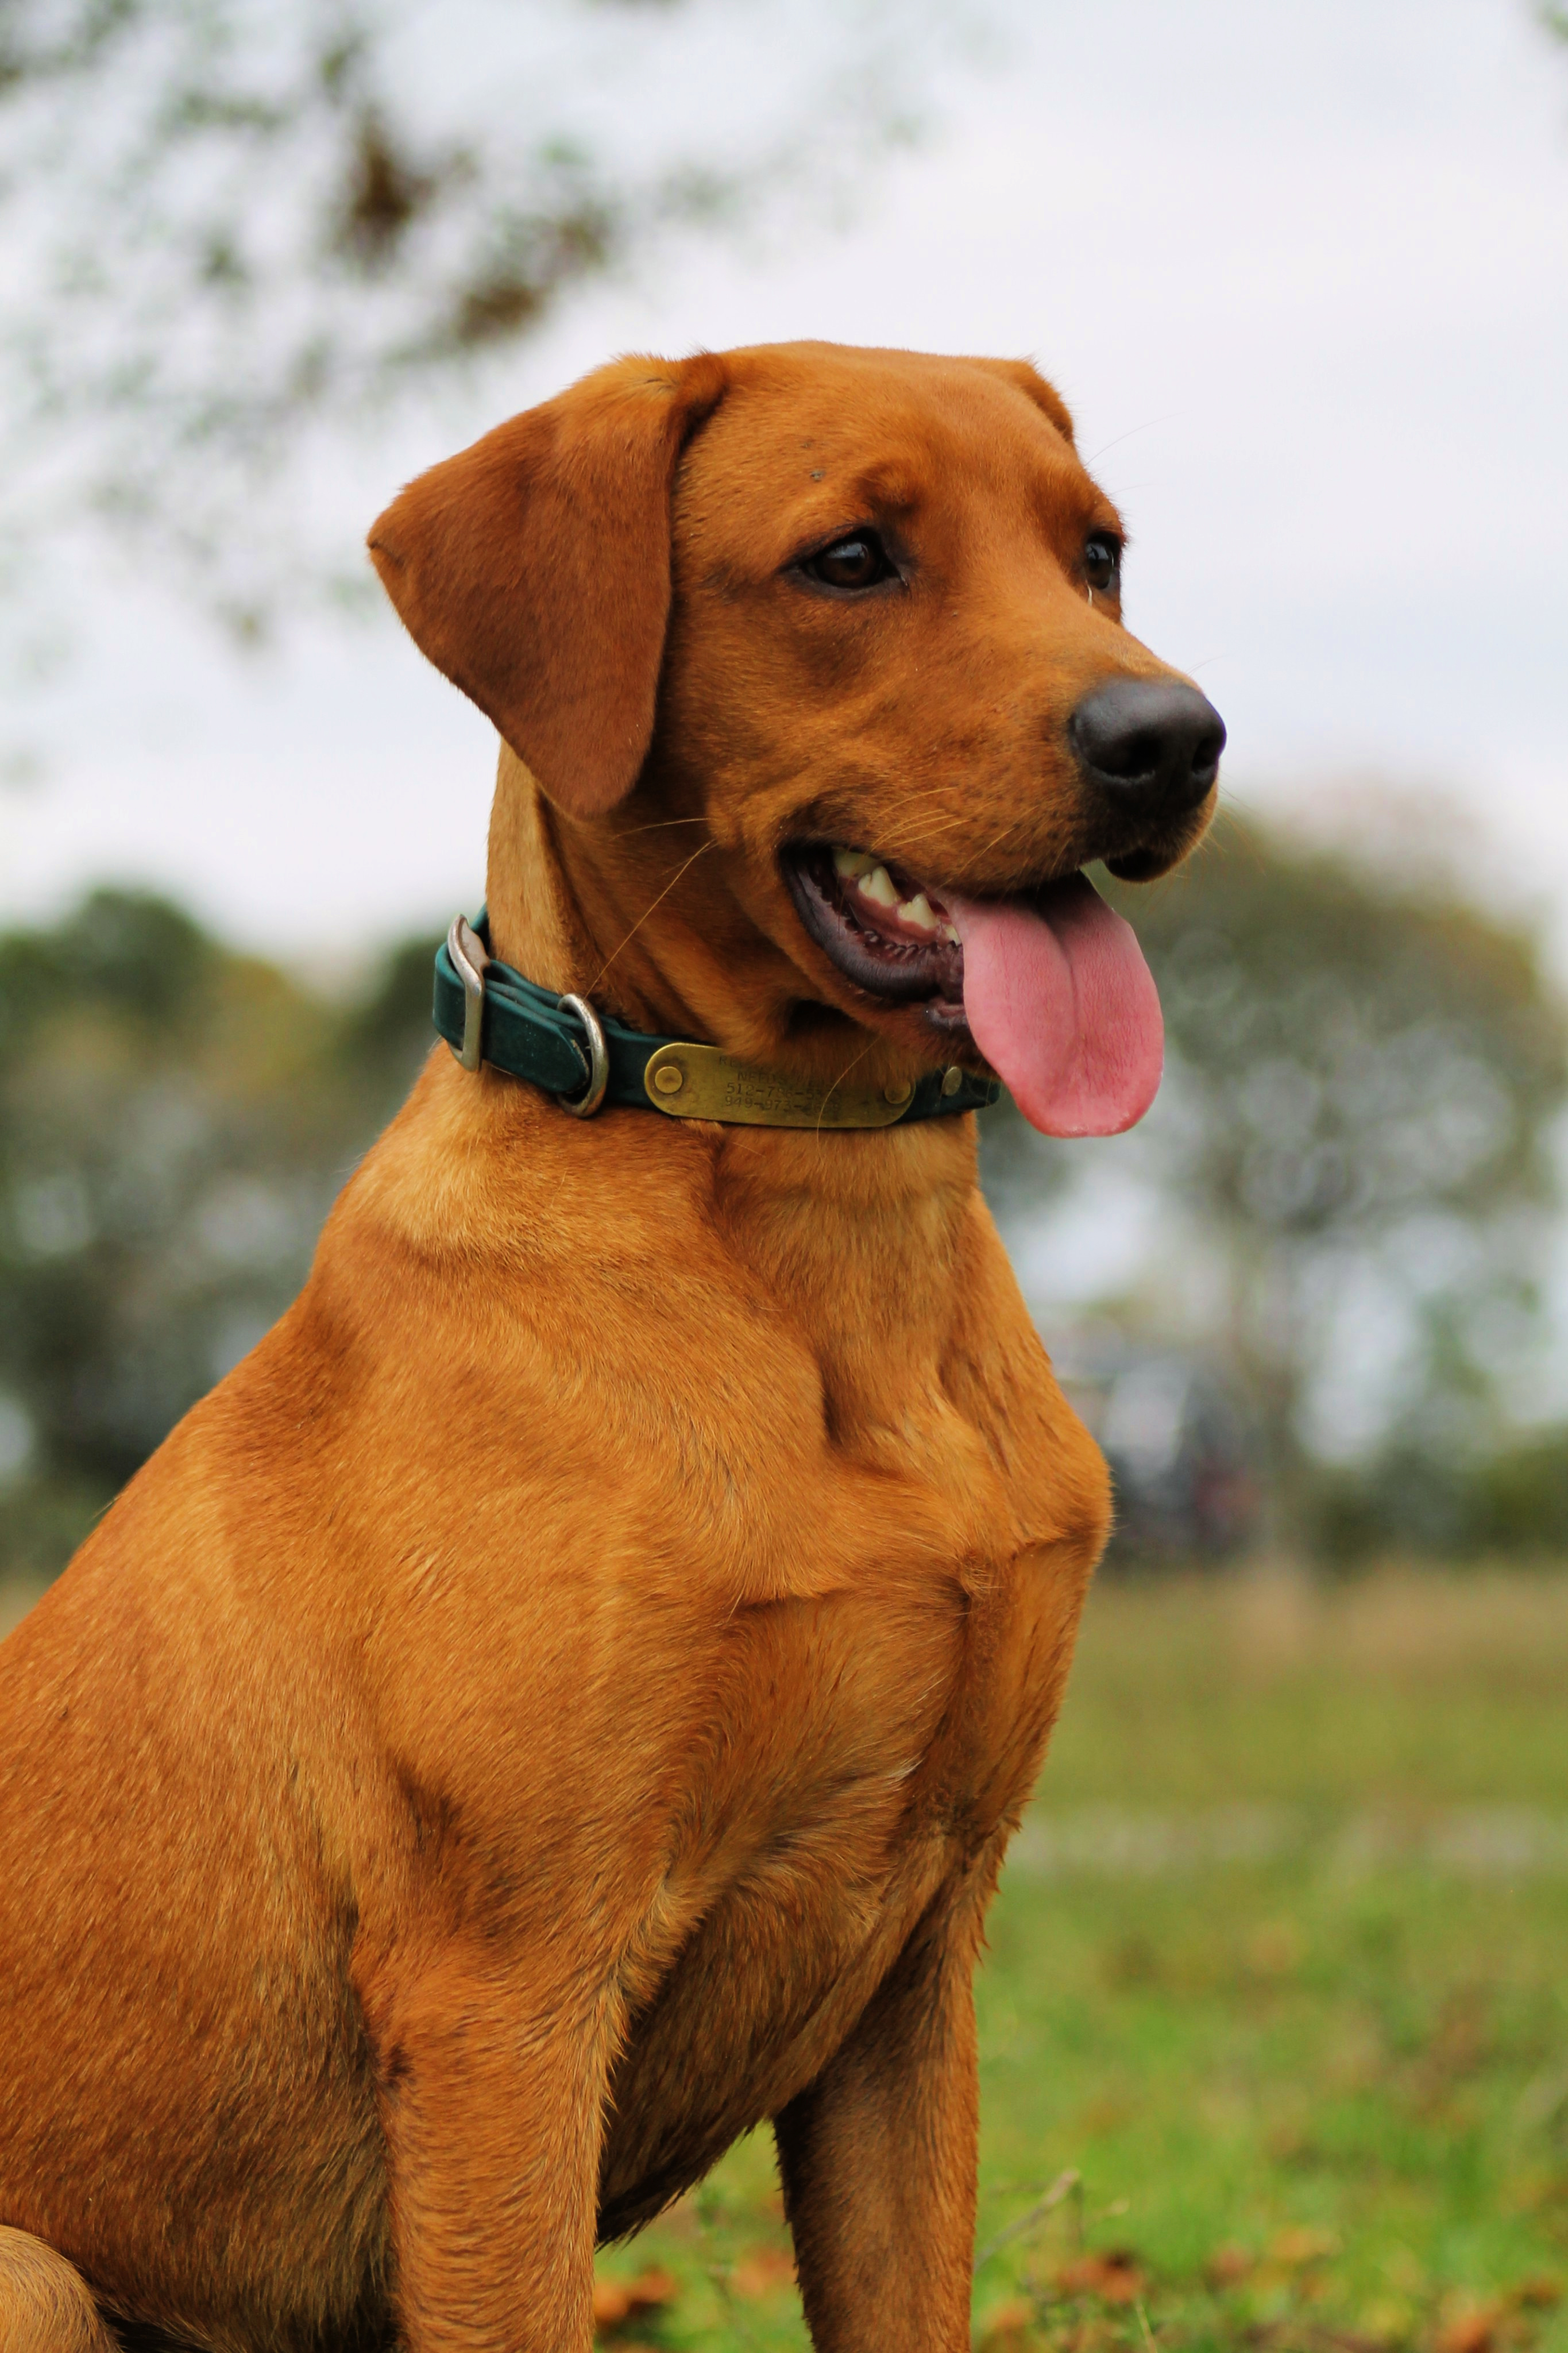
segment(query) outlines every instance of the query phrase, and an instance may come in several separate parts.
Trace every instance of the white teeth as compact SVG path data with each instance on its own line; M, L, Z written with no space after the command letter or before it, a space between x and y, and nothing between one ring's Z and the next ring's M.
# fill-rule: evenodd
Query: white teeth
M873 903L888 910L896 910L901 922L948 944L959 944L959 933L944 914L939 914L922 890L902 902L887 868L870 853L835 844L830 850L835 874Z
M835 871L840 879L856 880L868 871L877 862L870 853L850 849L841 846L835 846L832 855Z

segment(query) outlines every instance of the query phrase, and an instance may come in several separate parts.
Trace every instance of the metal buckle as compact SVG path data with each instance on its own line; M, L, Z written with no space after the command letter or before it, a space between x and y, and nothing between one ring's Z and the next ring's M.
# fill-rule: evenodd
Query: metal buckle
M465 917L460 914L453 920L447 940L447 953L462 984L465 997L463 1042L460 1050L453 1049L463 1069L477 1072L482 1061L482 1027L484 998L484 975L491 958Z
M557 997L558 1008L572 1012L581 1022L587 1038L589 1052L589 1076L584 1092L574 1098L561 1095L555 1098L561 1108L574 1117L586 1118L595 1114L604 1103L609 1079L609 1060L604 1029L593 1008L584 998L571 993Z

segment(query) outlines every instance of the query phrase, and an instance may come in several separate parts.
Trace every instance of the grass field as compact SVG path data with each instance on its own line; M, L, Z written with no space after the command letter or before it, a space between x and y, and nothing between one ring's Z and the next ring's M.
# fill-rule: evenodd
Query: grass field
M1568 2353L1568 1577L1384 1577L1322 1594L1281 1575L1233 1582L1102 1587L1091 1604L1066 1711L1037 1800L1010 1856L980 1983L984 2124L976 2337L987 2353L1247 2347L1311 2353ZM602 2259L599 2300L607 2343L748 2353L805 2345L765 2135L755 2137L643 2239Z
M1568 2353L1568 1580L1385 1577L1324 1596L1282 1576L1230 1584L1102 1587L1091 1605L1067 1708L1037 1801L1010 1856L979 1989L984 2103L980 2251L1025 2221L978 2269L975 2335L991 2351L1225 2347ZM600 2264L609 2341L752 2349L805 2346L765 2136L756 2137L663 2222ZM647 2274L661 2301L616 2319L616 2287Z

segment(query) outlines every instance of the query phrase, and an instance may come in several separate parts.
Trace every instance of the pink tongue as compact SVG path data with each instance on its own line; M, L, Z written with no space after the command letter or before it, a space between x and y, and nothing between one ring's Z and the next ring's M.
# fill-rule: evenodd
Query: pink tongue
M947 912L959 933L964 954L964 1009L974 1041L1009 1089L1025 1117L1038 1130L1064 1137L1123 1132L1144 1114L1158 1090L1163 1066L1163 1022L1156 987L1131 928L1103 902L1082 874L1046 887L1035 899L966 900L944 894Z

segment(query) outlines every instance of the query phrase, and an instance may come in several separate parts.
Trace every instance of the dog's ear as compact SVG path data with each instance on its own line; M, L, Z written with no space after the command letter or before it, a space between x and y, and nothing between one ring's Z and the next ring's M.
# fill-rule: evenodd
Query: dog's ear
M980 363L994 373L1003 375L1036 405L1072 447L1075 439L1074 423L1068 407L1055 389L1028 361L987 359Z
M514 418L409 484L374 525L368 543L381 580L409 632L430 660L480 707L553 800L579 816L608 810L631 789L648 750L671 591L670 506L673 474L687 439L721 398L725 380L722 361L707 353L681 363L627 358L597 371L556 398Z

